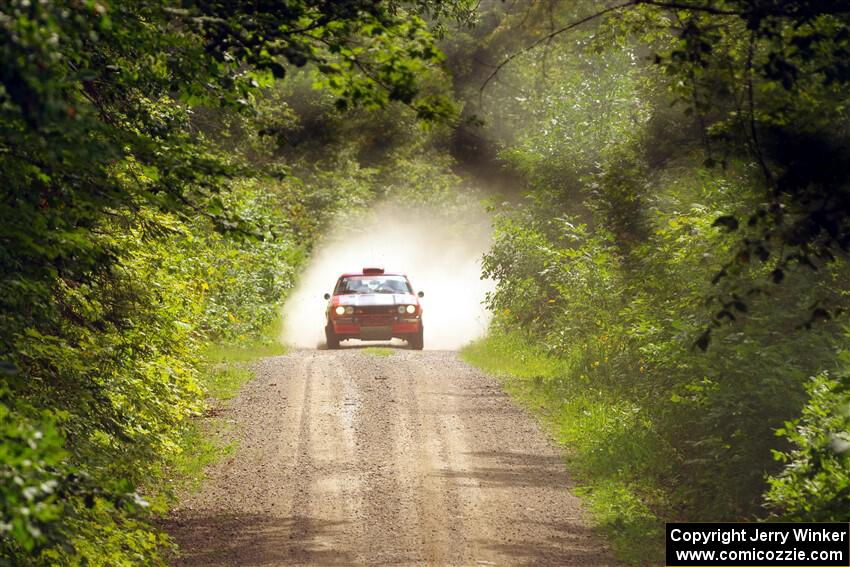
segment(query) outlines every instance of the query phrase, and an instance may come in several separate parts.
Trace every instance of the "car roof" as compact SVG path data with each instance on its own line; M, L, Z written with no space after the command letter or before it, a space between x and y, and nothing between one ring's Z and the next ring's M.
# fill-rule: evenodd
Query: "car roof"
M387 276L399 276L407 278L406 274L400 273L387 272L379 274L365 274L361 272L357 272L355 273L344 273L339 276L340 278L349 277L353 277L357 276L364 277Z

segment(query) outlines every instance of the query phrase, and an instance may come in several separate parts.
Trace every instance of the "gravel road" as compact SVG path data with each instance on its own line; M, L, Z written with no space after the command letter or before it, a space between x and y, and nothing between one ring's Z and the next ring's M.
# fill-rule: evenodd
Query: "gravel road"
M213 467L201 491L185 499L167 526L182 549L176 566L376 565L611 565L608 553L587 526L558 452L527 413L511 403L496 381L458 360L456 352L395 350L391 356L379 357L355 347L338 351L302 350L256 363L257 378L246 385L221 416L236 423L237 451Z

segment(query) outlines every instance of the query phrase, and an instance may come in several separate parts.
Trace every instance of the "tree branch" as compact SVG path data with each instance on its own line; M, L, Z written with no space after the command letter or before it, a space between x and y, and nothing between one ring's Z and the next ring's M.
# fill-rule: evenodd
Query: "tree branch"
M742 11L724 10L708 5L695 5L674 1L670 2L661 0L636 0L635 4L642 4L649 5L661 8L687 10L707 13L715 15L738 16L744 16L747 12Z
M573 22L549 33L540 38L529 45L513 53L496 65L479 89L479 99L487 86L496 76L503 67L521 55L526 53L532 50L541 44L549 41L556 36L571 30L593 20L597 19L609 13L638 5L642 0L628 0L630 1L615 5Z
M746 69L748 107L750 133L753 153L758 161L764 175L767 184L771 187L773 186L773 175L766 162L762 153L756 125L753 77L753 61L755 49L756 37L756 32L754 29L750 35L748 46Z

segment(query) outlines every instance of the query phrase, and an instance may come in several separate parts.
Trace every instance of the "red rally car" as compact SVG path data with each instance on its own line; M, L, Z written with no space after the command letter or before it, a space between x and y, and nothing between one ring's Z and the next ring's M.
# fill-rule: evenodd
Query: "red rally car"
M338 278L333 294L323 296L328 300L325 331L328 349L339 349L340 341L348 339L373 340L388 340L395 338L406 340L413 349L422 350L424 345L423 337L422 308L418 299L424 295L421 291L416 295L405 274L388 274L381 268L364 268L362 273L343 274Z

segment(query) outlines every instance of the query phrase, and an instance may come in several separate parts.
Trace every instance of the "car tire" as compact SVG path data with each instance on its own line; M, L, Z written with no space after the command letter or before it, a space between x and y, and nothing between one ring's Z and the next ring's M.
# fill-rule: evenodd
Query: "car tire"
M424 346L424 329L420 329L420 331L409 339L408 338L408 343L411 348L415 350L423 350Z
M335 350L340 348L340 342L339 338L328 325L325 330L327 348L330 350Z

